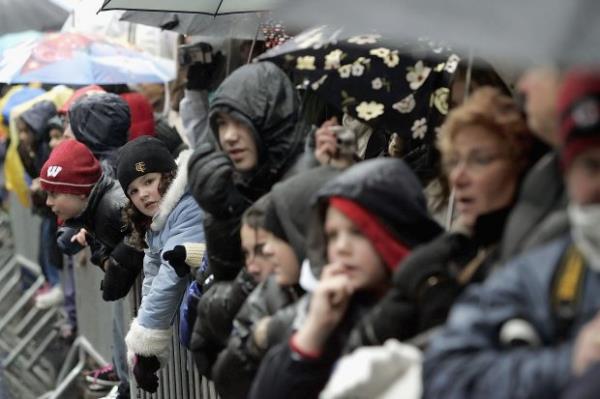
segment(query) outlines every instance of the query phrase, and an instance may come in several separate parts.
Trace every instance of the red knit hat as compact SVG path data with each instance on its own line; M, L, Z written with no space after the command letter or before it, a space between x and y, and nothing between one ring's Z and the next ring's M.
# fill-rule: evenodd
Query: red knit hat
M561 156L564 168L568 168L575 157L588 148L600 146L600 72L589 70L574 70L566 74L558 96L558 109L560 117L560 132Z
M395 270L400 262L410 253L410 249L408 248L395 238L383 224L373 215L367 210L358 204L346 198L333 196L329 200L329 205L335 208L351 219L365 236L369 239L384 262L391 271Z
M51 153L48 159L44 164L41 170L40 179L41 186L43 190L53 192L80 195L89 195L93 187L100 178L102 174L100 164L89 149L83 144L75 140L71 139L63 142L56 147Z

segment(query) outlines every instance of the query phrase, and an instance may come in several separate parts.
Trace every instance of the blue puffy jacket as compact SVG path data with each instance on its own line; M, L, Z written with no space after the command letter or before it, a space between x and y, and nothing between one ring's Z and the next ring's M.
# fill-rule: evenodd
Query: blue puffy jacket
M592 318L600 308L600 274L589 269L583 277L579 308L576 315L561 338L555 316L550 303L552 284L556 268L572 241L567 235L544 246L526 253L508 264L505 268L489 277L483 284L471 287L454 307L442 332L433 339L426 353L424 368L424 398L548 398L557 397L571 379L571 361L574 342L581 327ZM499 341L499 332L506 321L519 318L530 323L542 343L538 346L508 346Z
M148 247L145 251L144 264L144 277L142 289L142 301L137 318L133 320L131 327L126 337L127 346L130 353L147 356L157 356L163 365L168 353L171 336L171 326L177 313L190 279L186 277L180 278L168 262L162 259L162 254L178 245L189 242L204 242L203 222L204 214L187 189L187 168L183 166L178 168L178 174L162 199L159 213L154 217L151 227L146 236ZM185 150L178 160L178 164L186 163L190 152Z

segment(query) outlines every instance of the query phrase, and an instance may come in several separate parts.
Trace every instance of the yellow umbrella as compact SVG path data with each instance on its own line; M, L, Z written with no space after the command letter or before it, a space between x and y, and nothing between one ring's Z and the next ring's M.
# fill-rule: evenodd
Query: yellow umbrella
M7 189L16 193L20 202L25 206L29 208L29 201L28 188L25 179L25 172L17 151L18 141L18 132L16 126L16 119L33 105L41 101L47 100L53 102L57 108L61 107L73 93L73 90L65 86L60 85L45 93L12 109L10 113L9 128L11 142L5 158L5 180Z

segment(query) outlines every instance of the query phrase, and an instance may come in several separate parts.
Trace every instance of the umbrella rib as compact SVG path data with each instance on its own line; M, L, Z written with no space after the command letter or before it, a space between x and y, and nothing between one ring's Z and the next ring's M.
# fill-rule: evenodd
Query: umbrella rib
M218 14L222 5L223 1L224 0L220 0L219 3L219 4L214 14L214 16L215 18Z

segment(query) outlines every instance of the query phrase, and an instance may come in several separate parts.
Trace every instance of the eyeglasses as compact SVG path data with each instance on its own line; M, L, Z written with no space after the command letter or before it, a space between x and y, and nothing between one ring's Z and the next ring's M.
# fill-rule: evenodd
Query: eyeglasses
M494 162L501 159L508 159L507 155L499 153L491 154L493 153L486 153L474 152L463 158L455 157L451 156L444 160L442 164L445 172L448 174L457 168L459 165L464 164L468 170L475 172L481 171Z

